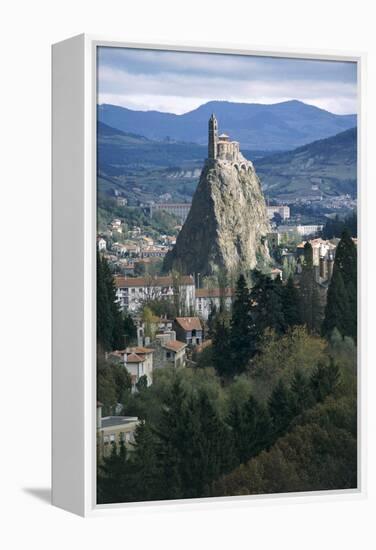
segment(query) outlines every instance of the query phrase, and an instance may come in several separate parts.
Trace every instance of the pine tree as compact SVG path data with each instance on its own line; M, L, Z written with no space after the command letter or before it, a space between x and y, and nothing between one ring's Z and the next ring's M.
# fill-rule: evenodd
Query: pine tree
M343 336L351 336L356 342L357 334L357 253L355 245L350 236L349 232L345 230L337 247L332 278L328 289L327 302L324 321L322 327L322 333L328 337L336 327Z
M120 309L116 300L116 294L113 277L106 259L97 254L97 340L99 345L106 351L123 348L124 346L124 323Z
M269 413L258 402L252 395L242 406L234 403L230 412L228 421L233 433L233 444L238 463L246 463L251 457L256 456L259 452L267 447L271 440L271 423Z
M252 306L251 311L253 322L253 337L256 343L259 342L267 328L272 329L278 334L282 334L286 330L286 325L283 311L282 300L283 287L280 279L274 280L258 271L253 272L254 285L252 288L250 296Z
M284 318L287 327L291 327L296 326L301 324L301 312L298 289L295 286L292 277L289 277L286 284L283 289L282 296L282 302L283 306Z
M248 361L254 352L255 348L253 320L251 314L251 305L249 292L244 275L241 274L237 281L235 297L232 309L232 313L230 337L233 365L234 372L242 372L245 368Z
M274 437L278 437L286 431L293 417L293 409L292 396L282 380L280 380L272 392L268 405L269 412L272 420Z
M322 326L322 334L329 337L335 328L343 335L348 335L351 331L351 313L348 295L340 270L336 269L333 273L328 290L327 298L327 302L325 310L325 317Z
M187 444L187 426L185 412L187 397L180 381L176 375L169 394L163 403L162 415L160 423L155 430L158 438L157 454L159 463L161 467L161 481L164 487L164 498L171 499L183 498L184 494L184 490L182 476L182 456Z
M310 386L315 399L318 402L322 402L326 397L334 392L340 381L340 372L337 364L330 358L329 364L319 363L312 375L310 381Z
M157 438L149 424L142 422L136 427L134 449L131 456L132 476L132 491L135 500L141 501L152 500L163 498L164 492L164 488L161 483L161 471L157 453Z
M103 266L103 262L101 256L97 253L97 342L105 351L112 350L112 330L111 307L108 295L108 291L104 275Z
M103 458L103 462L99 464L98 468L97 485L97 503L115 503L119 502L132 501L134 496L131 491L131 472L127 458L127 454L125 445L122 440L118 446L112 442L112 449L109 456Z
M185 496L193 498L208 495L211 483L223 473L228 471L232 465L231 448L228 428L221 419L205 390L201 390L198 396L192 396L185 411L188 436L182 459L182 476Z
M223 319L217 319L214 325L212 338L213 340L213 363L216 370L220 376L226 379L233 377L236 373L235 363L234 362L231 355L230 340L230 330Z
M304 374L302 370L297 368L294 372L293 378L291 384L291 392L294 416L298 415L311 407L314 403L314 399L311 388L310 381Z
M301 316L302 321L307 327L310 332L318 332L321 324L321 311L317 285L315 278L315 272L313 262L313 251L310 243L306 241L304 248L304 259L300 283L300 294Z

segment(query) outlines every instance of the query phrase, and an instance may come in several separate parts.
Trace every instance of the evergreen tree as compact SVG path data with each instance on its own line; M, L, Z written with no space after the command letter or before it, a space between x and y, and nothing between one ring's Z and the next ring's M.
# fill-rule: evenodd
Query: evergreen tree
M149 424L142 422L136 427L134 449L131 456L132 476L132 492L134 499L140 501L153 500L163 498L164 489L161 483L161 471L157 453L158 444L156 436Z
M228 422L232 429L234 450L238 463L244 463L264 449L269 445L271 438L271 422L267 410L259 404L257 400L251 395L242 407L235 402L230 411Z
M111 306L108 295L108 291L104 275L103 266L103 262L101 257L97 252L97 341L100 346L107 351L112 349L112 329Z
M280 380L273 390L269 400L268 407L272 422L274 437L278 437L286 431L293 417L293 406L291 394L282 380Z
M188 438L185 412L187 396L177 376L173 383L169 394L163 403L162 415L160 423L156 429L156 434L158 437L158 446L157 451L158 461L161 466L161 480L164 487L164 498L171 499L183 498L184 495L182 475L182 453L186 447Z
M202 390L198 396L192 396L185 411L188 436L185 446L182 450L182 476L185 497L192 498L208 495L211 483L223 473L230 470L233 463L231 454L230 435L228 428L220 418L219 414L213 405L206 392Z
M348 231L344 230L340 241L337 247L332 278L329 286L324 321L322 327L322 331L324 335L329 336L335 327L344 336L351 336L356 342L357 334L357 251Z
M351 315L350 310L350 306L347 293L341 272L337 269L333 271L332 278L329 285L327 296L327 302L325 310L325 317L322 326L322 334L329 337L335 328L343 335L348 335L351 331L350 321Z
M116 293L112 274L106 259L97 254L97 342L106 352L115 349L119 349L124 347L124 324L121 311L116 300Z
M131 486L131 475L125 444L121 441L119 447L113 442L111 452L108 457L104 457L102 462L98 465L97 488L97 502L101 504L121 502L134 499L130 490Z
M249 359L255 351L254 326L251 314L251 305L249 292L244 275L240 274L236 286L236 290L235 297L232 309L232 313L230 337L233 365L233 371L238 373L244 370Z
M301 316L302 321L307 327L310 332L318 332L321 324L321 318L320 303L317 284L315 278L315 271L313 263L313 251L310 243L306 241L304 248L304 258L300 283L300 294Z
M212 342L213 350L213 364L219 375L224 378L230 378L236 374L236 367L231 355L230 338L230 330L226 325L225 320L217 319L214 325L212 337L213 343Z
M289 277L286 284L283 289L282 296L282 302L283 306L284 318L287 327L291 327L296 326L301 324L301 312L298 289L295 286L292 277Z
M123 318L123 327L124 335L126 339L126 345L129 345L136 340L137 335L137 331L136 326L131 316L132 315L130 315L126 313Z
M283 310L282 300L283 288L280 279L273 280L270 276L263 274L257 270L253 272L254 285L252 288L250 296L252 306L251 311L253 322L253 338L258 343L267 328L272 329L278 334L282 334L286 330L286 325Z
M336 364L331 357L328 364L320 363L319 364L313 373L310 380L310 385L313 394L316 401L321 402L329 395L333 393L337 387L340 381L340 372L337 364Z
M301 369L295 369L293 377L291 384L291 388L292 404L293 408L294 416L296 416L313 406L314 402L314 398L310 384L310 380L306 377Z

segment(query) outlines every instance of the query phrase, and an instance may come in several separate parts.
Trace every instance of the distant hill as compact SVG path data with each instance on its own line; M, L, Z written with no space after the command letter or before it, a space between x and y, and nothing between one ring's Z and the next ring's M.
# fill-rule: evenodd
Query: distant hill
M98 165L101 172L109 176L119 176L130 170L138 171L148 169L159 169L169 167L184 167L185 165L201 167L204 160L207 155L207 148L198 144L166 141L156 141L135 133L125 132L111 127L106 124L98 122Z
M214 111L219 121L220 130L227 133L234 139L240 141L242 150L290 150L316 140L328 137L355 126L357 122L356 115L337 115L296 100L269 105L249 103L237 103L225 101L211 101L190 112L180 115L155 111L138 111L107 104L98 105L98 121L127 133L141 134L147 138L154 140L167 140L189 142L203 145L207 144L207 125L210 114Z
M172 193L176 200L186 200L191 198L196 187L201 169L207 154L207 147L193 143L167 141L156 141L134 133L124 132L99 122L98 127L98 152L99 192L108 194L117 189L125 193L129 200L153 200L163 193ZM286 199L322 195L334 195L346 193L356 196L356 155L357 149L356 138L357 132L355 127L328 138L316 141L293 150L273 154L265 151L252 152L242 149L243 155L254 163L265 193L271 197L278 197Z
M357 172L357 128L352 128L326 139L319 140L291 151L273 155L254 161L256 170L261 180L264 192L272 197L280 196L286 198L296 196L304 197L321 194L328 195L349 194L354 197L356 196Z

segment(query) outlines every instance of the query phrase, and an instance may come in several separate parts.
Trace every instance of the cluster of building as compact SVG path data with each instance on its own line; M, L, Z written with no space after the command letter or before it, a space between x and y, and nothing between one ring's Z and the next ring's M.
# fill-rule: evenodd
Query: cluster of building
M159 259L163 259L167 253L176 244L176 237L171 235L160 235L155 239L143 233L140 227L135 227L127 231L127 238L118 239L119 235L124 235L121 220L115 219L109 224L108 231L97 236L97 248L116 272L126 275L133 275L138 266L147 266Z

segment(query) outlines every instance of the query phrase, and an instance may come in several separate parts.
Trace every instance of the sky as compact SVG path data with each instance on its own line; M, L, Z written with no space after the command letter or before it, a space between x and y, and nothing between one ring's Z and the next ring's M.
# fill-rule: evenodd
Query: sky
M238 102L270 104L293 99L300 100L337 114L357 113L357 85L356 64L351 62L325 61L257 56L232 55L100 47L98 51L98 104L107 103L137 110L154 110L179 114L190 111L211 100L224 100Z

